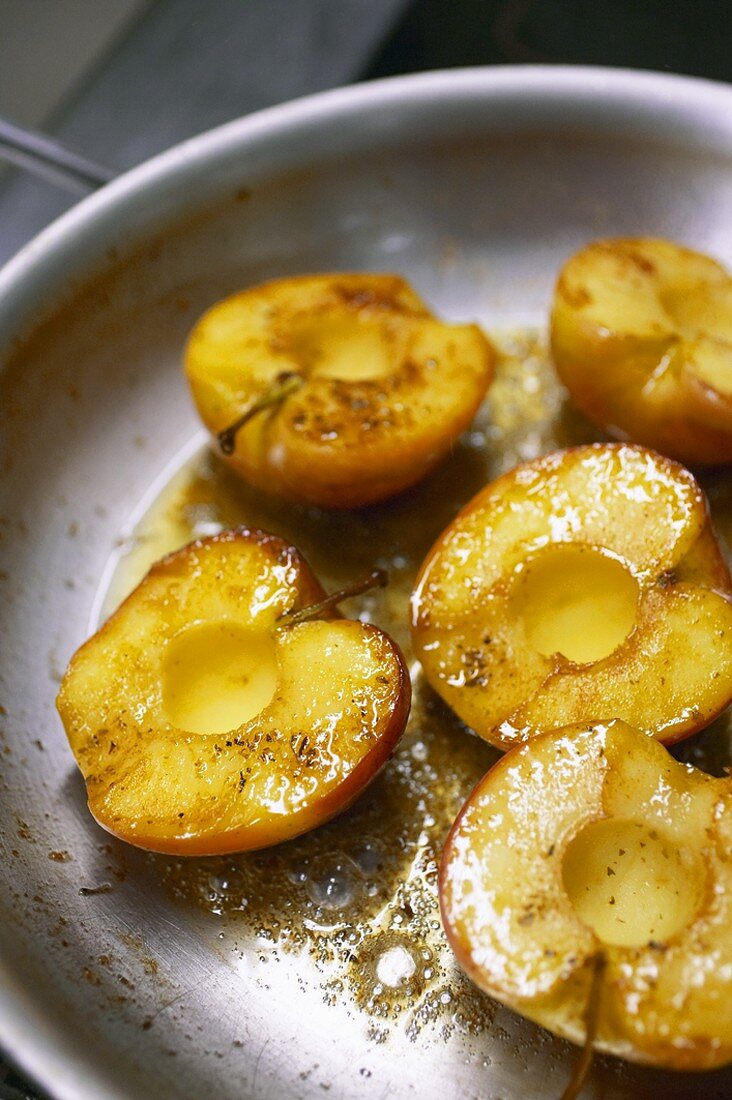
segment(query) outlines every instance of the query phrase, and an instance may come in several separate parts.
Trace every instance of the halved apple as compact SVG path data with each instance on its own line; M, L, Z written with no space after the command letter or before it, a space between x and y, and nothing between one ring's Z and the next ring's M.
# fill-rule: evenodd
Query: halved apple
M597 444L555 453L517 467L488 486L468 503L434 545L422 566L413 597L413 640L427 679L459 716L484 738L505 749L545 728L605 718L622 718L669 744L707 725L732 700L732 582L715 537L703 492L688 470L644 448L622 444Z
M444 927L461 966L483 990L559 1035L582 1044L593 976L597 1048L626 1058L678 1069L708 1069L732 1060L732 781L714 778L675 761L661 745L619 721L607 725L567 728L545 733L507 753L481 780L462 809L445 846L440 873L440 898Z
M556 369L581 411L612 436L643 443L690 464L715 464L732 462L732 276L709 257L665 240L649 238L623 238L597 241L580 250L562 268L556 288L551 317L551 343Z
M266 847L310 829L349 806L390 754L403 731L409 710L410 680L397 645L377 627L331 616L306 622L292 611L322 600L323 591L298 551L275 536L242 528L195 542L160 561L103 627L73 656L59 692L58 707L75 756L86 781L91 812L101 825L124 840L151 850L198 855Z
M438 322L402 277L377 274L330 274L288 278L267 283L224 299L209 310L194 328L186 349L185 368L197 409L210 432L224 438L229 463L249 484L292 500L330 507L355 507L386 498L416 483L440 461L473 418L493 375L493 351L478 327Z

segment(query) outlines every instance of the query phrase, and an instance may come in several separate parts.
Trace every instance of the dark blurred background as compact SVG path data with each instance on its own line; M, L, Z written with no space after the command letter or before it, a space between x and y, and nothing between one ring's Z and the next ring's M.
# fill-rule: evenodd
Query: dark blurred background
M732 78L730 21L732 5L726 0L504 0L416 0L405 5L404 17L374 63L372 73L378 75L454 66L511 63L552 63L606 65L663 70L725 80Z
M189 136L243 114L301 95L356 81L430 69L474 65L545 63L608 65L667 71L732 81L732 5L729 0L471 0L0 0L0 116L51 134L113 170L123 170ZM18 169L0 166L0 264L78 198ZM0 1100L22 1100L36 1095L0 1058Z

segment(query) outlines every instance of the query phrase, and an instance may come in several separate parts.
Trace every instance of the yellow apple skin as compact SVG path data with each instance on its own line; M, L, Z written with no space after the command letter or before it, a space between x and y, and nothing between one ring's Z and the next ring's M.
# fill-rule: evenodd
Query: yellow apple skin
M263 848L308 831L348 807L393 751L407 722L411 681L396 643L374 626L336 617L284 625L281 616L322 599L323 591L298 551L277 537L256 530L238 529L192 543L160 561L101 629L72 658L56 701L73 752L86 781L90 810L100 825L125 841L147 849L181 855L207 855ZM247 711L245 721L233 721L239 707Z
M197 410L214 436L229 426L282 375L296 374L303 384L277 406L256 415L236 434L236 448L227 461L244 480L258 488L293 501L328 507L357 507L387 498L416 483L438 464L471 421L493 376L494 353L478 326L445 324L435 319L409 285L395 274L324 274L281 279L238 293L214 305L195 326L185 350L185 369Z
M562 1037L583 1044L589 990L596 959L605 960L599 981L597 1049L632 1060L675 1069L700 1070L717 1068L732 1060L732 784L676 762L660 744L620 722L546 732L503 756L476 786L455 823L443 851L439 887L443 924L459 964L482 990Z
M557 452L520 466L490 484L469 502L437 540L421 567L411 605L414 648L430 684L476 733L504 750L544 729L586 721L620 717L669 745L710 723L732 699L732 583L713 531L704 494L690 473L674 462L641 447L618 443L593 445Z
M664 240L649 238L620 238L593 242L569 259L561 271L555 291L551 317L551 346L557 372L581 410L611 436L642 443L689 464L711 465L732 462L732 276L709 257Z

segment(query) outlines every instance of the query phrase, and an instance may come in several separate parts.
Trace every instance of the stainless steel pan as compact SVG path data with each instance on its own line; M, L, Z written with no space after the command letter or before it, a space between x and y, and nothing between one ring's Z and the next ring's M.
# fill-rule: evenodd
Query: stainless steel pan
M53 705L59 672L90 628L107 564L151 484L201 443L180 373L181 342L199 310L238 285L299 270L392 269L404 273L440 312L501 327L544 323L554 273L565 254L592 236L620 233L668 234L732 263L732 88L687 79L619 71L528 67L429 74L331 92L247 118L185 143L102 188L45 231L0 273L0 343L6 364L2 380L2 713L0 723L0 1042L13 1059L58 1100L166 1097L487 1097L511 1100L560 1095L572 1057L571 1048L488 1003L467 1016L450 982L422 994L425 1027L374 1016L327 966L328 933L298 949L298 906L289 895L293 948L273 950L271 930L191 902L171 861L152 859L110 840L93 823ZM628 1068L601 1059L586 1096L629 1097L648 1090L667 1097L729 1096L731 1075L678 1076ZM248 868L263 879L275 874L266 858ZM212 899L227 885L211 882Z

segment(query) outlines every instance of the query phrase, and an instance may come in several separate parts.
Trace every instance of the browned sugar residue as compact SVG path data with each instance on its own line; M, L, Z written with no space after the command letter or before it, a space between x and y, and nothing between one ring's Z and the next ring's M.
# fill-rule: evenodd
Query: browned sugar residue
M437 876L439 856L447 831L473 783L497 755L490 747L463 732L455 718L419 683L408 732L399 751L349 813L307 835L273 849L248 855L176 862L151 856L176 898L231 920L261 945L263 962L271 949L288 952L307 950L322 979L323 995L329 1004L355 1004L381 1022L403 1019L411 1034L443 1014L453 1017L458 993L465 1019L487 1021L491 1007L457 972L442 936L437 899Z
M324 1001L343 1010L364 1012L369 1040L383 1042L395 1025L413 1039L427 1026L446 1038L454 1029L477 1032L490 1025L496 1007L459 972L441 929L437 896L438 862L445 837L467 795L499 753L470 734L422 680L415 665L413 707L407 731L398 751L366 792L345 815L303 837L261 853L180 861L158 856L148 857L176 900L211 915L232 947L253 948L264 965L282 953L307 953L316 970ZM501 339L501 354L490 398L444 464L420 486L384 504L350 513L281 504L245 487L210 453L199 455L176 477L135 533L110 591L110 609L134 586L154 559L192 539L242 524L264 528L290 540L304 553L327 591L339 588L377 566L389 570L390 585L344 605L344 612L375 622L397 638L409 663L408 599L419 565L436 537L463 504L490 480L518 463L554 449L598 439L594 429L570 407L554 376L542 343L532 334L514 334ZM697 765L718 772L729 763L725 718L682 750ZM713 499L725 494L721 480L708 482ZM731 516L732 500L720 501Z

